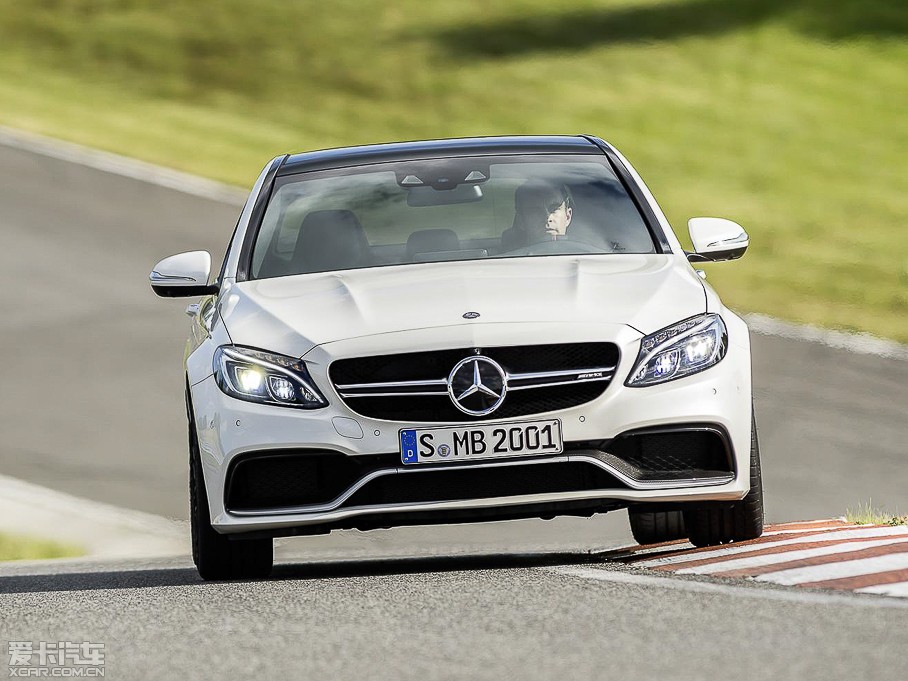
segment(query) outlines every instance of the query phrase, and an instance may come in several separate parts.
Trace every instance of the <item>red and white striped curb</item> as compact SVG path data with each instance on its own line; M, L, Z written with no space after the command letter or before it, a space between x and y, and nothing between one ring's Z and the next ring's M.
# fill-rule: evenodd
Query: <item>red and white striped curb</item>
M784 585L842 590L908 598L908 526L853 525L840 519L770 525L759 539L716 547L694 548L685 540L631 548L624 562L653 570L689 574L744 578Z

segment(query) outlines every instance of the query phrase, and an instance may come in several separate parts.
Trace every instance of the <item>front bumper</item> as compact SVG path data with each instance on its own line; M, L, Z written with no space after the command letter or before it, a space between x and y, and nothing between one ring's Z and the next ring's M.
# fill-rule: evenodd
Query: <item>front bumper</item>
M556 456L540 459L514 459L416 468L399 464L398 430L415 424L365 418L350 411L337 396L327 378L327 364L333 359L362 352L356 343L319 348L309 357L311 374L331 405L323 409L308 411L243 402L224 395L210 376L190 387L213 528L222 533L257 532L281 534L335 527L368 527L378 517L377 527L428 519L438 522L521 515L559 515L558 508L578 507L603 510L641 502L660 504L738 500L748 492L751 418L750 352L745 329L729 334L746 342L730 344L727 355L718 365L698 374L660 385L643 388L627 388L623 384L636 358L640 335L627 327L614 327L608 337L621 347L621 359L614 379L600 398L573 408L500 422L560 418L565 444L610 441L627 432L663 427L682 428L707 425L723 436L729 453L729 475L704 479L642 481L626 474L610 461L579 445ZM388 463L362 477L335 497L321 503L273 508L229 510L226 502L230 472L237 461L258 451L327 450L351 457L385 456ZM566 465L596 468L604 473L596 487L539 492L530 484L513 493L506 482L493 494L485 492L469 498L440 498L372 503L368 496L356 495L380 479L384 485L393 477L395 485L422 484L430 478L435 487L467 468L507 479L507 474L529 474L529 469L551 471Z

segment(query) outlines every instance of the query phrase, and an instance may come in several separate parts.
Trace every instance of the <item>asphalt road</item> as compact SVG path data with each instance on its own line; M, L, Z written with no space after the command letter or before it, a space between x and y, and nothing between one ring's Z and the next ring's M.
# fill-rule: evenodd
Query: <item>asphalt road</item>
M334 535L285 543L275 579L259 583L201 584L185 560L150 563L102 563L51 567L0 567L0 640L99 641L107 645L107 678L376 678L691 678L904 679L908 664L908 610L878 605L858 596L840 600L791 600L674 589L647 583L590 580L552 570L579 562L610 573L633 573L588 553L628 542L623 512L603 517ZM105 502L178 518L187 517L181 358L187 323L181 302L155 299L146 276L158 258L201 247L220 259L240 208L0 146L0 292L0 346L6 353L0 393L0 473ZM905 512L908 362L855 355L820 345L754 335L755 378L769 521L839 516L847 506L868 501Z
M564 573L586 559L568 554L543 557L492 556L437 560L331 562L280 565L274 578L264 582L202 584L187 565L171 562L74 566L56 574L36 574L35 569L0 570L0 612L11 613L2 635L12 640L104 642L108 679L420 679L661 679L703 681L708 679L837 680L904 681L908 660L908 608L867 605L869 598L849 597L858 604L830 600L782 600L778 590L743 588L736 592L705 593L614 579L636 575L626 568L586 566L610 578L603 581Z

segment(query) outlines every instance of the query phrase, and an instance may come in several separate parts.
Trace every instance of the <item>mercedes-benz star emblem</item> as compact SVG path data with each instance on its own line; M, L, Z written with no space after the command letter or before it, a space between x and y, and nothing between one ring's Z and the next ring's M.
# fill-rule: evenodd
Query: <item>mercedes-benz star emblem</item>
M467 414L478 416L489 414L497 409L503 401L507 392L507 384L506 373L498 363L487 357L479 355L466 358L456 364L448 377L448 393L454 405L461 411Z

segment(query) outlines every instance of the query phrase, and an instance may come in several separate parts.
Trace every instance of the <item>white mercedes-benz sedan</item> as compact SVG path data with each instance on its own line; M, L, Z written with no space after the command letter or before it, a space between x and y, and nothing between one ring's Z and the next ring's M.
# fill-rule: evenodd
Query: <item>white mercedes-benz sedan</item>
M748 328L721 300L690 263L737 259L748 246L748 235L734 221L695 217L688 222L693 251L686 253L647 187L623 155L592 135L463 139L354 147L280 156L266 165L248 197L219 273L212 284L208 252L188 252L161 260L149 276L155 293L166 297L199 296L185 353L193 558L203 579L263 577L272 569L274 537L401 526L601 513L626 507L634 537L644 544L686 537L699 546L758 537L764 524L760 464L751 392L751 358Z

